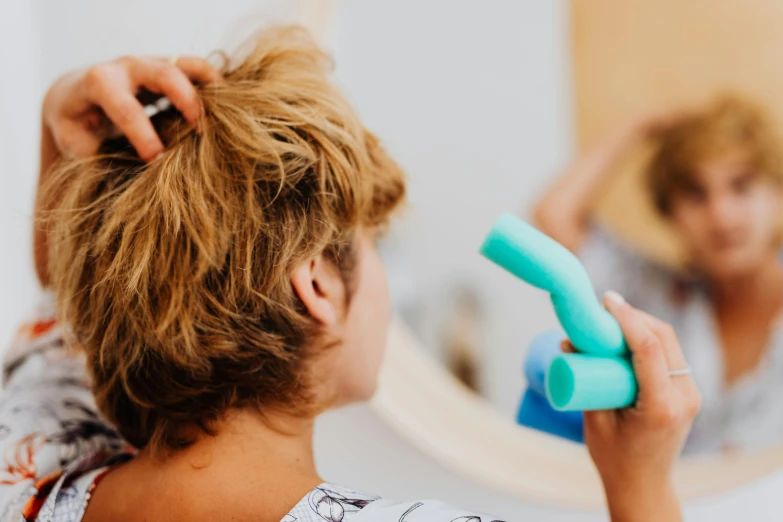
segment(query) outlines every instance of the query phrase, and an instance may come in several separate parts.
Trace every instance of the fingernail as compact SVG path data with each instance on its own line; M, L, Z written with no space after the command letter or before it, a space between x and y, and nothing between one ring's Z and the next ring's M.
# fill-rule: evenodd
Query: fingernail
M154 157L152 161L156 161L160 159L165 155L163 154L165 153L161 152Z
M605 292L604 297L607 300L617 305L623 304L627 301L617 292L612 290L608 290L610 291Z

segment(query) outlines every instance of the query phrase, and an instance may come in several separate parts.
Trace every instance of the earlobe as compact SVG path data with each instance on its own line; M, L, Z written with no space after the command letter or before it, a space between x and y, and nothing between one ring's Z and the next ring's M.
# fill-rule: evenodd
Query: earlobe
M331 295L334 291L333 285L330 279L331 275L324 265L324 259L319 256L314 259L302 263L293 270L291 279L294 289L310 315L325 326L334 326L337 321L337 315L334 303L335 296Z

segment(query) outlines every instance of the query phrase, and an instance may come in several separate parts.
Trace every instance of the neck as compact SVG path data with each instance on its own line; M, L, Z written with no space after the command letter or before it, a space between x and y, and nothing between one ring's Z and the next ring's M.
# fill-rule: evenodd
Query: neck
M216 435L207 435L196 429L184 434L195 443L162 457L155 456L146 448L137 457L113 470L103 481L90 505L91 511L102 514L94 520L145 520L160 519L160 513L167 513L166 519L211 520L279 520L313 488L323 482L315 468L312 445L314 419L297 417L278 412L265 411L264 415L250 410L234 410L213 427Z
M740 276L712 281L711 287L716 304L741 304L745 305L749 303L769 300L778 298L783 287L783 270L776 253L769 256L756 270Z
M313 482L314 486L322 481L317 473L313 453L313 435L314 421L312 417L303 418L276 411L259 412L247 409L230 411L214 428L215 435L209 435L194 427L188 434L196 441L183 449L177 450L164 460L163 464L200 469L208 468L232 470L245 476L251 476L257 473L265 478L275 474L279 483L294 482ZM140 456L144 460L155 460L145 449Z

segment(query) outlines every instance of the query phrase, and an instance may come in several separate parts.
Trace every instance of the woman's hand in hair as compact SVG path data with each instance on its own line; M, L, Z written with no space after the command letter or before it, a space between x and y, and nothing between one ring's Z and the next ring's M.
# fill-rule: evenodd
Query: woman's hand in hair
M124 57L83 70L67 73L50 87L43 102L39 184L40 187L53 163L61 157L85 157L95 154L103 140L118 133L125 135L143 160L150 161L163 152L164 147L142 105L136 96L143 89L166 97L182 113L186 120L197 128L202 109L194 83L209 83L221 80L221 74L204 59L193 57L181 57L174 62L161 58ZM49 283L47 234L44 226L35 226L33 239L35 268L41 285L47 287ZM49 202L37 198L36 217L47 210Z
M681 521L679 503L672 487L671 476L674 464L680 453L694 418L700 407L700 395L690 375L669 376L669 371L688 368L672 327L628 304L617 293L609 292L605 300L606 308L619 322L629 347L639 387L638 397L634 406L623 410L585 412L585 441L604 484L612 521Z
M204 59L193 57L180 57L175 62L161 58L128 56L64 75L53 84L45 97L42 110L44 130L50 132L58 153L67 156L83 157L96 153L101 142L110 133L120 133L126 136L143 160L150 161L162 152L164 147L142 105L136 96L140 91L145 90L164 96L181 112L186 120L197 128L202 109L193 83L208 83L220 80L220 73Z

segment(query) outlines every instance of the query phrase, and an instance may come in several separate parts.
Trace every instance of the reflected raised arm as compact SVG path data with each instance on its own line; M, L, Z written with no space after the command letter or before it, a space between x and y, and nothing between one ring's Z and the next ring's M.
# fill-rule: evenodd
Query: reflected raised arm
M682 113L657 113L641 117L621 128L577 157L574 161L548 190L535 208L534 215L535 223L542 231L573 252L579 251L590 221L590 213L597 194L604 185L612 168L631 147L643 139L649 137L666 128L679 119Z

